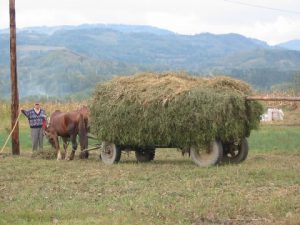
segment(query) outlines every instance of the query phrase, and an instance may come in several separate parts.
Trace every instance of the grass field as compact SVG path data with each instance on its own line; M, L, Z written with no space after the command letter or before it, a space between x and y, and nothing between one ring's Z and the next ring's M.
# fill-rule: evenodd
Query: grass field
M253 225L268 224L277 224L296 225L300 224L300 128L298 123L300 119L299 111L287 114L287 120L283 123L274 123L262 126L260 130L252 132L249 139L250 151L248 158L244 163L237 165L224 165L208 168L198 168L190 159L174 149L158 149L155 159L152 163L136 163L133 153L122 153L121 163L111 166L106 166L100 161L97 151L93 152L88 160L81 160L77 158L73 161L61 161L40 159L31 157L29 134L26 120L22 117L20 122L21 156L11 156L9 147L0 156L0 224L193 224L197 225L226 224L249 224ZM4 116L0 128L0 147L7 134L6 129L9 125L9 119Z

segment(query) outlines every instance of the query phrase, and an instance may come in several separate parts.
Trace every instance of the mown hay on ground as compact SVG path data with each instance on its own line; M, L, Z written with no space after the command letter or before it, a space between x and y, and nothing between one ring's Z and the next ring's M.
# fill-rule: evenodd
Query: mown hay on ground
M52 159L56 159L56 151L54 149L50 148L51 149L46 149L35 151L32 153L32 158L37 159L46 159L50 160Z
M208 78L198 77L192 77L186 74L176 73L168 73L160 74L146 73L133 76L115 78L96 87L91 108L91 131L101 139L123 145L144 146L169 146L180 147L205 144L216 138L224 141L249 136L251 130L257 128L262 110L261 105L256 102L246 102L244 97L251 94L251 87L244 82L227 77L212 77Z

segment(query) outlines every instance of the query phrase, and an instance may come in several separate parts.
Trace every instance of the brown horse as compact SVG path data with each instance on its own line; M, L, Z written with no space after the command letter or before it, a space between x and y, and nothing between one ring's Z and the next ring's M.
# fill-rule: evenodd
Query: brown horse
M70 160L74 159L75 152L77 149L77 135L79 136L79 140L81 151L80 158L88 158L88 151L81 152L88 147L88 139L87 135L88 129L88 120L89 112L88 108L85 106L78 110L70 112L62 112L58 110L51 114L50 118L50 122L48 126L45 130L46 137L47 137L51 145L56 149L57 155L57 160L64 159L66 158L66 151L68 144L69 140L71 140L72 146L72 151L69 158ZM58 136L62 137L63 141L64 152L62 153L59 145Z

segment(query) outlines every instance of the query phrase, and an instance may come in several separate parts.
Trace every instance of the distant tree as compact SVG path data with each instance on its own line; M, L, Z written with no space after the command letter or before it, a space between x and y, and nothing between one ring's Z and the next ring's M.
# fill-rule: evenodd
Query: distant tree
M3 84L1 80L0 81L0 90L2 90L2 88ZM0 91L0 93L1 93L1 92Z
M293 89L297 95L300 95L300 71L296 73L293 78Z

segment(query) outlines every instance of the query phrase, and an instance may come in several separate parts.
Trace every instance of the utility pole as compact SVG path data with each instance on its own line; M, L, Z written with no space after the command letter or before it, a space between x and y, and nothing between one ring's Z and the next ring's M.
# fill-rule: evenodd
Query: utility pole
M15 155L20 155L19 133L18 114L19 116L19 100L18 89L17 68L16 43L16 32L15 11L15 0L9 0L9 4L10 24L10 61L11 83L11 129L14 129L12 133L12 154Z

